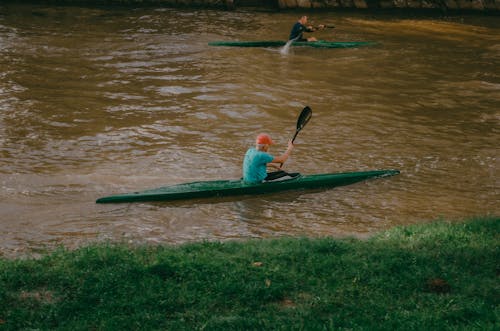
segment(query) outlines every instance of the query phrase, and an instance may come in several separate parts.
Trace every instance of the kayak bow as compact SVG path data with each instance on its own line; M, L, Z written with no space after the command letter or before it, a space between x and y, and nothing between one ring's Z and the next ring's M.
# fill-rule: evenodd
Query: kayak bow
M323 189L352 184L366 179L391 176L399 174L399 170L373 170L375 171L339 173L334 173L307 175L301 175L292 179L254 184L249 184L245 183L241 180L221 180L192 182L163 187L137 192L108 196L97 199L95 203L121 203L145 201L162 201L183 200L205 198L214 198L230 196L263 194L290 190L309 189Z
M325 41L319 40L321 41L310 42L300 41L292 42L292 46L310 47L319 48L348 48L364 46L373 45L376 43L372 42L355 41L349 42L339 42ZM286 45L287 41L215 41L207 43L210 46L241 47L281 47Z

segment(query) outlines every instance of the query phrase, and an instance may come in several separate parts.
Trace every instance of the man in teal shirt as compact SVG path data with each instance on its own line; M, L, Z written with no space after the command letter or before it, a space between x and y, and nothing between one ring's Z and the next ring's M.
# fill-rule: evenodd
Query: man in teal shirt
M259 183L270 179L273 173L267 174L267 166L273 167L280 170L282 165L288 158L294 147L293 143L289 140L287 150L280 157L275 157L268 153L269 148L273 143L271 137L264 133L260 133L256 139L256 145L248 150L245 155L243 165L243 180L247 183ZM284 171L283 175L287 175Z

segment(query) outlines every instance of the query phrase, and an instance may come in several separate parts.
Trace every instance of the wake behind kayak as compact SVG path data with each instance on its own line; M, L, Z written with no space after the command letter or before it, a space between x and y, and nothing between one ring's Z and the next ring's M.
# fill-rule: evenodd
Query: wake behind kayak
M366 179L391 176L399 174L399 170L374 170L374 171L321 174L307 175L301 175L289 180L276 181L254 184L248 184L240 180L228 180L200 181L180 184L137 192L108 196L97 199L95 203L120 203L154 201L166 201L226 197L231 196L264 194L291 190L310 189L323 189L352 184Z

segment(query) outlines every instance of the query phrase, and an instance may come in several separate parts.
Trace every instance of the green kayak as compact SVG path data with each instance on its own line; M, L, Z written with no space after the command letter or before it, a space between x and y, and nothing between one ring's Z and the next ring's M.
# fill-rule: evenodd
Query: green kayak
M314 42L293 42L291 46L296 46L320 48L348 48L364 46L372 45L376 44L373 42L364 42L360 41L356 42L342 42L320 41L322 40ZM238 47L281 47L286 45L287 41L215 41L207 43L210 46L215 46Z
M300 175L292 179L254 184L247 184L240 180L226 180L202 181L186 183L137 192L109 196L98 199L96 203L120 203L144 201L160 201L183 200L205 198L213 198L230 196L264 194L289 190L310 189L320 189L351 184L371 178L384 177L399 174L399 170L374 170L374 171L340 173L305 175Z

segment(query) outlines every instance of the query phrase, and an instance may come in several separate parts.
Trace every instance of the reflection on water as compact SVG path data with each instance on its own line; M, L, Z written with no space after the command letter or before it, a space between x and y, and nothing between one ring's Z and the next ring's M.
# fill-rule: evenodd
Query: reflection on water
M454 219L477 215L498 214L499 186L500 24L490 17L412 18L376 17L360 14L316 13L310 17L318 23L332 23L338 28L315 32L318 39L346 41L377 41L377 46L347 49L290 48L285 55L278 49L208 47L209 40L284 40L296 19L294 14L160 9L120 9L0 5L0 223L0 254L10 256L60 244L74 247L95 240L120 240L156 243L179 243L187 241L282 236L364 236L395 225L414 223L441 217ZM297 139L297 147L286 168L305 173L316 173L394 168L401 170L401 175L318 192L289 192L258 197L173 203L141 203L126 205L97 205L93 202L100 196L190 181L240 177L242 156L259 131L270 132L277 142L272 151L280 154L293 132L297 115L305 105L311 105L315 115Z

